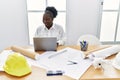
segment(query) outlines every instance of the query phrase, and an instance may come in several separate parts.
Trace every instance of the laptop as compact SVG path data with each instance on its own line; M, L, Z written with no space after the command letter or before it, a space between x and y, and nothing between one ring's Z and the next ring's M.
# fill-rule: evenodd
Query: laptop
M56 51L57 49L57 38L55 37L34 37L33 40L34 46L34 50L37 51Z

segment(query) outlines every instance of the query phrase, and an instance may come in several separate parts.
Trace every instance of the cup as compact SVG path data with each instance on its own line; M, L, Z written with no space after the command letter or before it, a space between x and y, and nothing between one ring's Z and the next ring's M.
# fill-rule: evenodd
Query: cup
M87 51L88 47L88 43L86 42L80 42L81 44L80 43L81 51Z

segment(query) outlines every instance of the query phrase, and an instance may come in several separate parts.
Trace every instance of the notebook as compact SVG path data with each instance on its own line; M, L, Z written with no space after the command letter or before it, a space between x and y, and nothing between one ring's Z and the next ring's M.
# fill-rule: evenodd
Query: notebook
M57 49L57 38L55 37L34 37L33 39L34 47L35 52L36 51L41 51L39 50L46 51L56 51Z

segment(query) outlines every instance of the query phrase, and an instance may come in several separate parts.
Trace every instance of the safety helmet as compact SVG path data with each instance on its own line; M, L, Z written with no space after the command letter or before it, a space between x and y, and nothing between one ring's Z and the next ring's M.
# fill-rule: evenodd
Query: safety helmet
M12 54L11 54L8 56L6 61L3 67L4 71L9 74L15 76L19 76L17 77L23 76L31 72L31 68L27 62L27 61L24 56L18 53L14 53Z
M120 51L115 57L113 60L112 64L113 66L114 67L119 70L120 70Z

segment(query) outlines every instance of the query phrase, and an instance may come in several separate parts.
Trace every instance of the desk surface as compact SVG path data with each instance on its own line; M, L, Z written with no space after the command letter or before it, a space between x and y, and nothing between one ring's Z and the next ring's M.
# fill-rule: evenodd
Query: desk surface
M4 72L0 72L0 80L57 80L55 79L60 80L73 80L73 79L67 76L46 76L46 70L39 67L33 66L32 67L32 73L29 74L25 76L21 77L16 77L9 75ZM91 66L83 75L80 80L120 80L120 71L115 69L116 68L110 67L105 70L106 71L99 70L95 70L93 66ZM79 49L80 51L80 47L78 46L60 46L59 45L58 50L62 49L66 47L70 47L75 49ZM88 51L101 47L102 46L89 46L88 49ZM111 59L114 58L115 55L112 56L107 59Z

